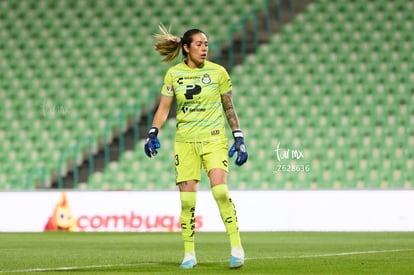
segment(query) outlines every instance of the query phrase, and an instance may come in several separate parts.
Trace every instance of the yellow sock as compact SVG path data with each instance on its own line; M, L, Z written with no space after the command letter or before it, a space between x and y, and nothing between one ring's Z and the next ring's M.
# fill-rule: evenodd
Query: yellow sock
M182 231L181 232L184 243L184 253L194 253L195 250L194 245L195 223L195 216L196 196L196 192L180 192L181 208L181 214L180 219L181 227Z
M231 246L234 247L241 247L242 245L241 246L241 241L239 232L234 233L229 235L230 241Z
M228 188L226 184L220 184L212 187L212 192L217 204L224 224L226 228L226 231L229 236L230 241L230 245L233 247L237 246L238 247L242 247L241 243L236 212L235 207L229 195Z

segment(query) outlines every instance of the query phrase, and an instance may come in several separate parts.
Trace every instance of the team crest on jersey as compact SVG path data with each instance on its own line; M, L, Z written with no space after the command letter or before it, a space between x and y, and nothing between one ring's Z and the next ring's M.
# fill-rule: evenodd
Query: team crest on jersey
M211 79L209 75L208 74L204 74L201 80L203 84L207 84L211 83Z

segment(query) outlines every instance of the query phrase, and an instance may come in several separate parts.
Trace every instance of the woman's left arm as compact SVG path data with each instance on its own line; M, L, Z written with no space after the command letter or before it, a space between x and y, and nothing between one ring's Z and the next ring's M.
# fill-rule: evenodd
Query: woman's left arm
M221 99L223 107L227 120L232 131L238 130L240 129L240 125L236 110L235 109L233 102L232 95L232 91L230 91L226 93L221 95Z

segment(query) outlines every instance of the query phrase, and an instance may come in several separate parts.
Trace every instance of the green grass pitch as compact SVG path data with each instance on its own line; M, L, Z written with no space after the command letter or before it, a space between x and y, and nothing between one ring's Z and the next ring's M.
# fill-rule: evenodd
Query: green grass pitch
M280 274L414 274L414 232L373 233L307 232L241 232L246 254L245 266L239 269L233 270L228 269L229 249L227 234L196 232L196 246L198 265L194 270L180 270L178 267L183 255L180 233L79 233L47 232L45 233L0 233L0 274L27 274L31 273L62 274L77 274L81 273L96 274L157 274Z

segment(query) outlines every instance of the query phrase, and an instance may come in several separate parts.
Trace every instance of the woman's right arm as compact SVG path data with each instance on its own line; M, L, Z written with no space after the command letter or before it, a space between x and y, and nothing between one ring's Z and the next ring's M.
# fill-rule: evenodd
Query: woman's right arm
M159 105L157 110L154 116L152 124L153 127L157 127L159 129L162 127L167 119L170 109L172 105L173 101L174 98L172 97L161 95L161 97Z

